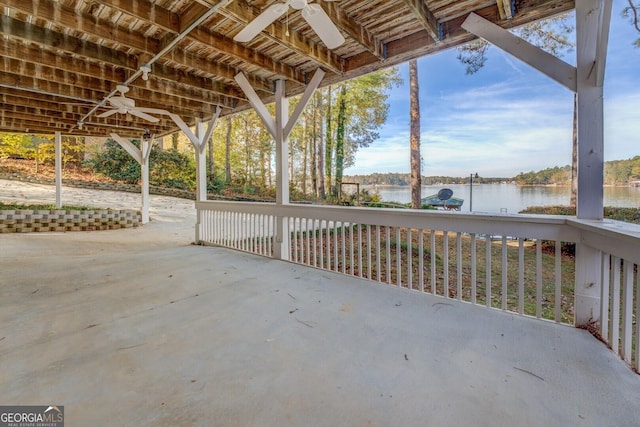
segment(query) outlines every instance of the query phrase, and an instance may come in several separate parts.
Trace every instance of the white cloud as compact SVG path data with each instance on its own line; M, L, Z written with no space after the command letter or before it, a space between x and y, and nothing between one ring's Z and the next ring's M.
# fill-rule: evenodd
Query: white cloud
M484 176L514 176L518 173L570 164L573 115L573 94L548 78L496 49L491 49L491 57L485 68L472 76L463 76L454 51L422 59L420 64L421 110L421 139L424 175L464 176L475 171ZM614 15L612 25L605 83L604 139L606 160L624 159L640 155L640 88L637 71L640 67L640 49L634 49L630 43L638 37L627 22ZM408 78L403 86L394 90L390 99L391 107L388 123L380 132L381 137L369 147L357 153L355 166L348 169L346 173L409 172L409 104Z

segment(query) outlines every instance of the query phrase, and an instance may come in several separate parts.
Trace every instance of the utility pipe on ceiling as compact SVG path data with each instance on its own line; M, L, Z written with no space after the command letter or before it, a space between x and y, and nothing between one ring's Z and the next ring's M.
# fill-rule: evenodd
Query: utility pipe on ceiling
M146 62L147 65L151 65L160 58L169 52L192 31L214 14L221 8L224 7L234 0L222 0L208 10L191 24L159 52ZM97 103L78 123L83 123L86 119L97 111L97 109L104 106L107 99L115 95L118 91L117 89L113 89L105 98ZM142 75L143 71L139 69L122 84L127 85L127 86L141 75ZM72 126L69 131L70 133L76 127Z

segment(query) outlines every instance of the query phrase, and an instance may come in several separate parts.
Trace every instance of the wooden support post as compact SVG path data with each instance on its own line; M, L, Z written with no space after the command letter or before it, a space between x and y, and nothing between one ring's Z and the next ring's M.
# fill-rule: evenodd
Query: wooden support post
M149 222L149 160L151 148L151 143L150 138L141 137L140 148L137 147L130 141L122 137L115 133L111 133L109 136L121 146L140 164L141 168L141 221L143 225Z
M305 107L310 101L313 94L320 84L325 74L323 70L317 69L290 118L288 111L288 101L285 95L285 82L281 80L276 81L276 91L275 96L276 116L273 118L244 75L240 73L235 76L236 81L246 95L249 102L261 119L269 132L274 139L276 148L276 204L283 205L289 204L289 178L288 174L289 156L289 144L288 139L291 131ZM290 256L289 239L289 217L279 217L277 221L274 250L274 257L278 259L289 260Z
M58 209L62 207L62 153L61 132L57 131L55 134L54 146L55 148L55 178L56 196L55 205Z
M578 189L577 200L577 218L600 221L603 217L603 170L604 164L603 151L603 96L602 77L604 73L604 62L606 54L606 46L601 46L609 39L603 33L608 33L610 12L607 14L607 0L582 0L576 3L577 80ZM575 324L580 325L600 321L600 303L602 280L600 251L579 242L576 246L575 313Z
M194 144L196 165L196 201L206 201L207 199L206 156L205 157L206 141L203 140L206 134L204 123L200 119L196 119L196 134L198 141L198 145Z
M276 98L275 105L276 109L275 122L276 168L276 204L281 205L289 204L290 200L289 187L288 163L289 149L289 141L284 129L288 116L288 101L285 95L285 82L279 79L276 83ZM289 234L289 217L279 217L277 221L275 253L275 258L286 260L290 259Z

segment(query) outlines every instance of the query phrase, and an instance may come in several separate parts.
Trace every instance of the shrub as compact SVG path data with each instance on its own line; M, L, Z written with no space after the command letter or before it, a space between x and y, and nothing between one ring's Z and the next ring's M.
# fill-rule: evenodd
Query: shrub
M193 157L174 149L162 150L153 145L150 156L150 184L152 185L191 190L195 188L195 165ZM132 184L138 183L141 178L140 166L116 141L108 139L105 144L104 149L96 154L92 159L87 162L97 172L117 181ZM132 140L134 146L139 147L139 140Z

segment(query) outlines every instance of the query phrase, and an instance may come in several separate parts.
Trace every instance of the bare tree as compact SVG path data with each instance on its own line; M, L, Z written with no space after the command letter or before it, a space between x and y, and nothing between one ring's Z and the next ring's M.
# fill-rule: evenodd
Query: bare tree
M636 30L640 33L640 25L639 14L638 9L640 9L640 2L635 2L635 4L633 0L628 0L628 6L623 9L622 14L625 17L629 18L632 24ZM636 47L640 47L640 38L635 40L634 44Z
M420 151L420 119L419 96L418 71L417 60L415 59L409 61L410 89L410 144L411 176L411 207L418 210L421 206L421 174Z

